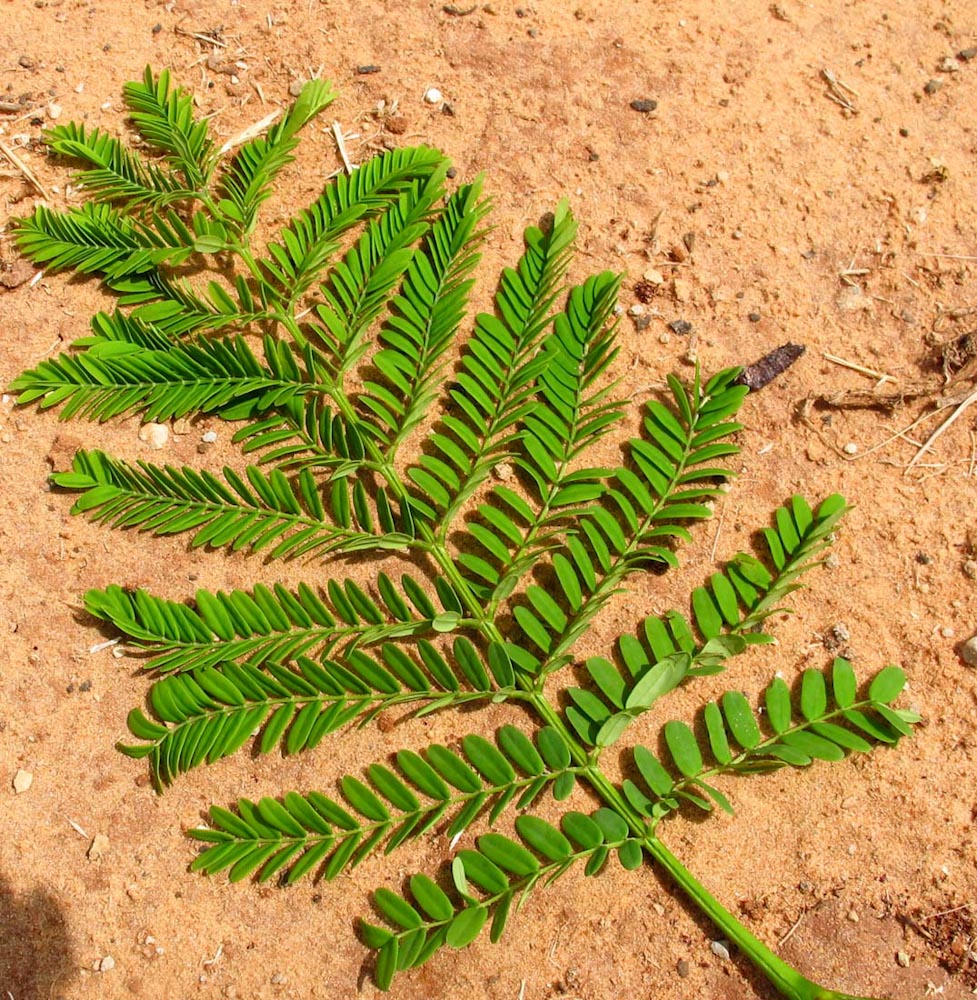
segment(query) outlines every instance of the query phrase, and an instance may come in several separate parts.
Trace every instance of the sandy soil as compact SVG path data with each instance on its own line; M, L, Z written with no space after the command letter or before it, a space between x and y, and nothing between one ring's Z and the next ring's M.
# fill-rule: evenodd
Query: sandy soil
M746 404L741 478L716 520L684 551L685 570L608 609L582 653L596 652L643 614L671 607L795 490L815 498L840 490L855 504L836 547L837 564L812 576L792 618L776 625L780 644L739 662L728 676L677 694L665 711L680 716L727 685L756 696L772 673L826 665L838 641L864 673L898 661L912 678L908 701L926 717L918 737L894 751L732 786L738 816L676 824L668 839L692 870L758 934L814 979L850 991L893 998L964 997L976 986L975 675L960 659L960 644L977 630L974 409L965 412L911 470L906 467L940 418L895 437L937 399L883 409L798 408L809 395L873 389L875 378L826 359L826 353L891 377L883 388L943 384L939 347L977 328L977 135L973 129L977 74L975 9L963 0L837 3L596 0L487 4L461 17L435 3L6 0L0 14L0 130L60 206L73 203L66 167L46 158L37 138L53 116L121 129L120 86L151 62L195 90L219 137L230 136L288 99L290 84L316 70L336 81L342 95L305 142L268 220L308 201L338 164L328 122L342 122L355 160L381 141L436 144L454 157L460 179L487 171L496 223L480 269L484 302L499 266L519 255L521 231L568 195L583 226L575 276L605 268L627 271L623 306L635 304L634 283L661 275L642 317L625 317L620 364L623 392L643 396L694 349L706 370L749 361L789 339L808 348L789 374ZM0 608L0 993L6 998L332 998L376 994L350 926L372 888L439 865L448 850L437 836L330 884L304 884L285 892L188 874L193 848L181 834L212 803L300 788L332 788L336 777L397 749L489 730L512 716L505 711L406 722L387 734L370 729L298 759L240 757L187 777L157 798L141 766L112 749L146 684L108 650L78 607L85 588L121 581L181 600L198 587L239 587L257 578L316 578L314 567L276 567L101 529L68 515L69 498L46 491L46 476L84 442L130 458L147 454L134 419L99 428L19 409L6 395L0 408ZM532 898L499 947L483 940L395 983L394 997L772 998L741 961L716 958L708 944L715 935L650 869L628 874L616 866L598 880L572 876ZM35 284L2 272L0 382L84 334L89 314L106 303L92 283L44 275ZM31 211L40 196L13 170L0 174L0 223ZM194 464L206 421L153 457ZM378 101L398 102L401 132L378 131ZM421 101L430 85L441 88L452 115ZM8 234L1 237L3 268L19 266ZM691 322L694 340L668 331L672 320ZM30 790L14 793L17 770L33 774ZM973 389L972 377L948 391L959 402ZM109 837L101 857L87 856L95 835ZM650 114L629 107L636 99L658 101Z

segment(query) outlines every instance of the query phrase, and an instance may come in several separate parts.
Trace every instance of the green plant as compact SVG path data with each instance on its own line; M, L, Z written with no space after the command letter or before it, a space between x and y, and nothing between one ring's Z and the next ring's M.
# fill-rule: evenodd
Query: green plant
M152 719L136 707L127 720L137 742L119 749L147 761L160 790L186 771L232 754L253 740L261 753L310 751L329 734L401 706L419 715L474 703L519 702L539 728L501 727L491 740L473 733L454 746L407 750L341 780L335 797L314 791L211 809L209 827L190 831L204 846L193 868L291 884L313 872L326 879L442 825L456 837L487 816L487 827L514 819L508 834L491 830L457 853L445 878L414 875L399 893L381 887L372 898L384 924L361 923L380 987L445 946L463 947L487 925L500 937L515 904L575 866L595 876L614 854L628 870L657 863L786 998L837 998L780 960L699 884L662 841L659 826L679 810L732 810L716 779L841 758L908 735L918 716L891 706L906 680L898 667L881 669L861 695L849 662L802 673L795 698L781 678L766 688L762 728L748 700L734 689L704 708L695 729L680 720L664 724L660 755L638 743L622 753L619 783L606 775L602 758L664 695L769 638L763 627L827 547L846 504L834 495L815 508L794 496L765 529L765 559L740 553L691 595L691 613L648 617L617 642L612 658L588 658L574 687L556 681L597 613L635 574L676 565L675 548L722 494L746 389L736 368L685 384L670 375L663 398L646 402L642 429L606 467L586 466L584 454L625 416L606 374L617 354L613 316L620 277L605 271L562 293L577 225L563 203L545 229L530 228L518 267L503 271L492 314L482 314L454 356L488 206L477 181L445 194L447 165L440 153L424 147L387 153L338 178L260 250L254 237L259 208L291 156L298 130L333 100L329 85L314 79L268 133L224 159L185 94L149 72L124 88L134 128L152 159L97 130L61 125L46 134L50 150L84 162L79 178L94 200L64 212L42 207L16 227L21 251L48 267L96 275L118 298L119 310L94 316L91 336L13 381L20 400L99 422L130 413L162 421L204 413L240 424L233 437L251 464L217 474L82 451L52 481L77 495L73 509L108 525L160 535L187 533L195 546L331 559L320 586L255 585L251 592L197 592L191 605L113 586L86 594L87 611L118 629L146 659ZM394 552L408 559L426 582L376 571L367 589L335 572L339 556ZM562 803L579 785L600 803L592 812L567 810L556 826L528 811L546 791Z

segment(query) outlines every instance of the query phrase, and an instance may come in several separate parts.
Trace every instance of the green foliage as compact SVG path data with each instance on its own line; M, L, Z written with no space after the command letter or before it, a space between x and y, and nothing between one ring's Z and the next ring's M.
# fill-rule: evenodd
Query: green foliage
M696 882L660 839L659 823L678 810L731 809L720 779L832 760L908 737L919 716L893 705L906 681L898 667L883 668L862 694L849 663L803 672L794 694L779 676L766 688L763 717L735 688L705 707L696 729L677 719L663 725L655 752L638 743L622 754L624 778L617 785L602 771L601 756L669 692L771 639L767 621L823 555L846 508L838 495L813 508L798 495L774 513L757 555L738 554L691 592L690 611L647 617L618 639L611 658L591 657L553 702L554 676L577 660L576 644L605 604L639 572L671 568L694 523L708 518L730 479L746 389L734 368L684 382L669 374L665 391L645 401L641 431L601 465L588 464L594 445L613 434L628 410L609 377L619 349L614 316L621 276L605 271L565 288L577 223L564 202L545 225L527 228L522 258L502 273L491 314L479 314L467 339L462 330L489 207L478 180L447 193L448 163L426 147L390 151L329 182L321 196L262 246L255 238L261 207L279 188L304 127L334 99L330 85L314 79L269 130L226 157L185 93L149 70L124 93L144 153L80 124L58 126L46 135L52 151L82 163L79 178L95 200L64 212L42 207L14 229L20 251L45 267L99 276L118 301L117 311L95 315L89 336L13 380L19 402L98 422L134 414L157 421L202 415L230 423L242 457L218 473L80 451L51 481L76 496L73 510L114 528L185 537L192 546L332 563L310 583L198 593L187 603L112 585L86 594L86 611L120 632L151 676L146 707L130 711L127 756L146 759L158 788L250 745L255 754L306 752L348 725L508 701L522 705L535 727L500 727L492 741L471 731L455 745L408 749L340 779L334 796L317 790L212 807L193 869L240 879L333 878L378 850L388 853L435 830L455 838L481 827L438 879L421 873L372 897L378 921L360 925L381 988L446 947L464 948L487 926L494 942L531 891L577 867L597 876L613 855L628 871L657 861L783 995L800 1000L833 997L774 956ZM532 812L545 797L562 804L581 787L600 804L590 812L549 805L550 820ZM415 568L395 579L373 564L393 551ZM357 579L342 577L334 561L358 554Z

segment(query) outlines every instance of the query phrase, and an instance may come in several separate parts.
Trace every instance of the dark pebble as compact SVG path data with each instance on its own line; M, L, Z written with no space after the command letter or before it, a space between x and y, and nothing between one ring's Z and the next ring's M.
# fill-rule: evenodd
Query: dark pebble
M152 27L151 32L154 36L161 32L163 27L161 23L158 22Z
M358 66L356 68L356 73L360 75L369 75L379 73L381 69L379 65L371 64Z
M681 319L671 321L667 324L670 330L677 335L686 335L692 332L693 326L691 322Z
M444 102L441 108L441 113L446 116L453 117L455 116L455 111L450 103Z
M906 127L899 128L899 135L904 138L909 136L909 131Z
M957 58L962 61L968 62L976 58L977 58L977 47L969 47L957 53Z
M640 113L648 114L656 110L658 102L652 99L638 99L630 101L630 108Z
M91 680L85 680L80 683L78 689L81 692L87 692L92 689L93 683Z
M28 55L21 55L18 60L18 65L22 68L29 70L34 69L35 65L34 61Z
M925 85L923 89L927 95L935 95L944 85L944 81L936 78L931 78Z
M648 316L639 316L634 318L634 327L637 332L641 332L647 329L651 322L651 318Z
M452 179L457 175L457 169L454 167L450 167L446 172L447 178Z
M677 962L676 971L681 978L687 978L690 973L690 966L688 960L682 959Z
M753 323L758 323L761 319L761 314L758 312L750 312L748 316L749 321Z

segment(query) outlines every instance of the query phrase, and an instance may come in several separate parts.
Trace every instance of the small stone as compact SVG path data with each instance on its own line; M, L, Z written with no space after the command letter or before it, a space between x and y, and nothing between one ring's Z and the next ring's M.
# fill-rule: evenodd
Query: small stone
M858 923L860 918L858 913L854 910L850 910L846 915L848 920L853 923Z
M85 85L84 82L79 82L73 89L75 94L80 94L84 92Z
M356 66L356 73L360 75L372 75L380 72L380 65L368 64L367 65Z
M739 240L743 239L744 234L741 230L737 229L732 232L731 236L735 240Z
M933 78L928 80L923 89L926 94L932 96L942 89L945 81L937 78Z
M288 89L290 96L297 97L301 94L305 81L299 79L291 82Z
M34 61L28 55L21 55L18 60L18 65L22 68L29 70L34 69L35 65Z
M753 323L759 323L762 317L760 313L755 311L748 314L748 320Z
M660 285L664 283L664 278L661 272L655 269L648 269L643 274L643 279L648 282L655 285Z
M673 289L675 300L679 302L689 302L692 290L691 283L685 279L675 278L673 282Z
M956 633L955 629L950 626L945 626L940 629L940 635L944 638L951 639L955 637Z
M954 73L959 72L960 68L956 61L953 57L947 56L940 63L938 67L938 71L946 73Z
M50 119L55 120L61 116L62 112L62 106L54 102L50 102L47 107L47 115Z
M712 954L724 961L730 961L731 958L727 941L715 940L710 942L710 949Z
M857 444L853 442L849 442L844 445L842 451L847 455L853 456L857 454L859 449Z
M957 53L957 58L962 61L967 62L977 58L977 47L968 47Z
M641 316L644 312L644 307L641 303L637 303L630 306L628 310L628 314L633 317Z
M633 110L643 114L649 114L657 109L658 101L651 99L637 99L631 101L629 106Z
M671 321L667 324L672 333L679 335L687 335L692 332L693 326L689 321L680 319Z
M90 861L98 861L108 852L110 844L108 836L101 834L97 834L93 839L87 851L87 856Z
M840 565L840 558L834 553L830 553L825 559L823 563L824 567L829 570L836 570Z
M406 117L399 115L393 115L385 121L385 127L390 133L398 135L407 132L408 124Z
M977 579L977 560L970 559L965 561L962 568L964 575L971 579Z
M896 952L896 961L899 966L903 968L908 968L910 964L910 955L906 952L901 950Z
M16 794L20 794L29 790L33 782L33 774L23 769L19 769L14 776L12 784Z
M687 978L690 974L690 965L688 961L684 959L679 959L676 965L677 974L682 978Z
M207 444L211 444L217 442L218 435L216 431L211 430L204 433L201 437L201 441Z
M965 663L969 666L977 668L977 634L962 644L961 649L961 657Z
M437 87L431 87L424 92L423 99L426 103L433 105L439 104L443 99L443 94Z
M663 332L659 335L658 339L661 344L665 345L669 344L671 339L671 335L667 332Z
M172 430L175 435L179 436L188 434L191 430L191 424L189 420L185 418L180 418L172 422Z
M271 977L270 982L274 985L285 985L289 982L287 976L281 972L275 972Z
M167 425L153 422L149 422L142 425L138 433L139 439L148 445L152 450L158 450L163 448L167 444L170 432Z
M842 311L846 312L869 311L873 310L874 306L872 298L864 293L858 285L847 287L838 297L836 301L837 307Z
M116 964L114 958L110 955L106 955L99 960L97 964L97 971L104 973L113 970Z

